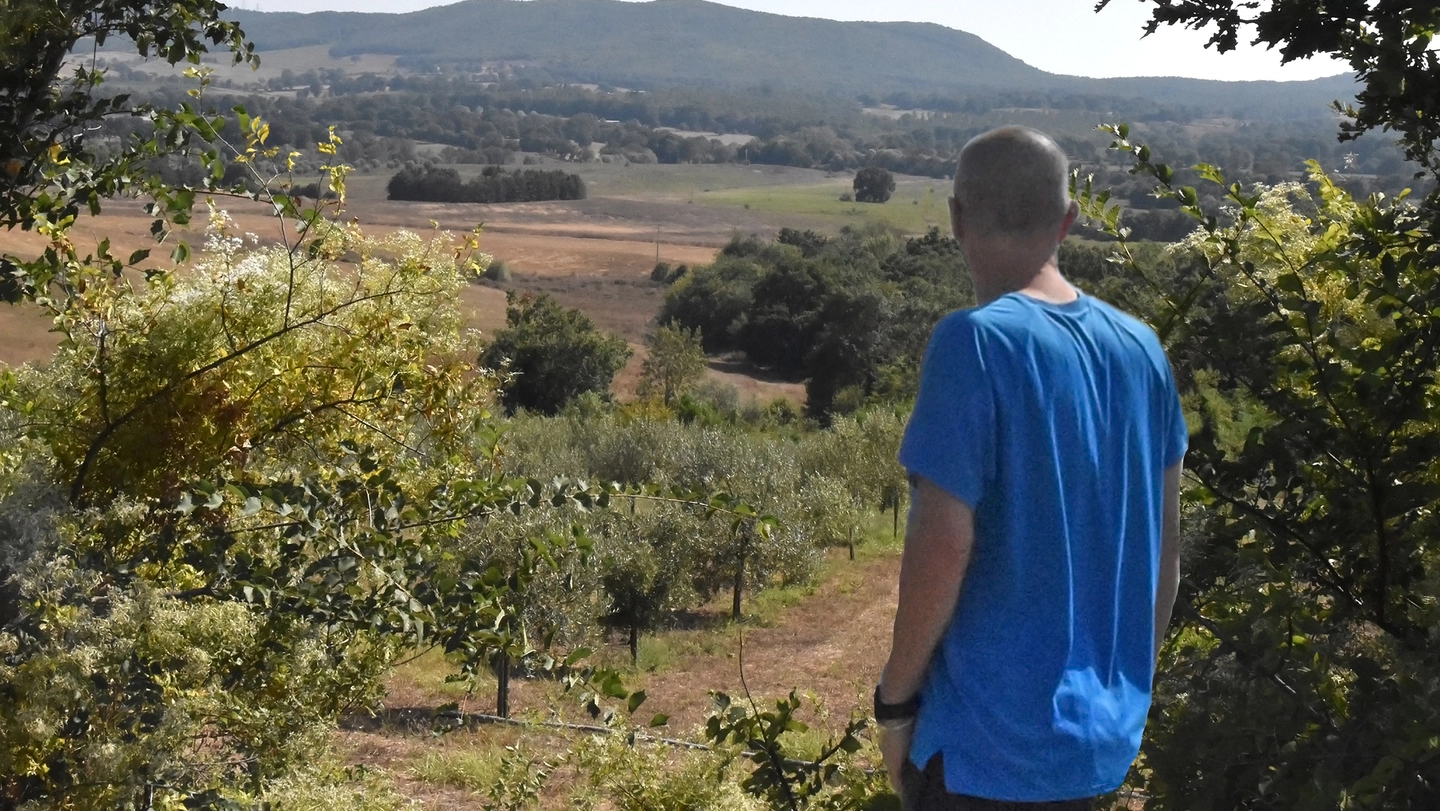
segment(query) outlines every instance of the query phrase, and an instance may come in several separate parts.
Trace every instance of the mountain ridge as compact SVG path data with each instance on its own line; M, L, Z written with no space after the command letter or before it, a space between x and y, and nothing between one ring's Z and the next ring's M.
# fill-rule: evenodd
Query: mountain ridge
M1247 110L1272 116L1292 113L1318 117L1330 100L1352 95L1353 77L1341 76L1298 82L1237 82L1169 77L1098 79L1051 74L1034 67L967 32L923 22L844 22L739 9L700 0L656 0L640 3L605 0L466 0L401 14L378 12L232 12L261 51L327 44L334 57L374 54L396 55L409 67L455 70L495 63L522 63L527 69L544 71L556 81L591 82L642 88L686 86L759 87L847 95L906 91L919 94L1025 93L1114 95Z

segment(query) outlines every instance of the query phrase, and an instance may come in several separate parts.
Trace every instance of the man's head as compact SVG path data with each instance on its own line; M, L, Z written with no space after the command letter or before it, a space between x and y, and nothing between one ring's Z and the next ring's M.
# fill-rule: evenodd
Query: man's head
M962 151L955 179L952 215L957 238L967 241L997 242L1051 253L1060 243L1076 208L1068 193L1068 161L1063 151L1045 134L1027 127L1009 126L987 131L971 140Z

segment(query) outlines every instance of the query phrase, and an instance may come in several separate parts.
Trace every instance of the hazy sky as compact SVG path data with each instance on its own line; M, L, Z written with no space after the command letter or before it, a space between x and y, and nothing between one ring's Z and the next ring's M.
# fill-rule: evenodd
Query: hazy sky
M1260 48L1246 47L1221 57L1203 48L1206 34L1169 27L1142 41L1143 25L1152 4L1135 0L1115 0L1100 14L1093 13L1094 0L719 0L727 5L780 14L847 20L911 21L933 22L972 33L1030 64L1050 72L1099 77L1124 76L1179 76L1231 80L1254 79L1301 80L1345 72L1344 63L1312 60L1280 67L1278 55ZM444 3L433 0L228 0L234 6L265 11L310 11L327 10L404 12Z

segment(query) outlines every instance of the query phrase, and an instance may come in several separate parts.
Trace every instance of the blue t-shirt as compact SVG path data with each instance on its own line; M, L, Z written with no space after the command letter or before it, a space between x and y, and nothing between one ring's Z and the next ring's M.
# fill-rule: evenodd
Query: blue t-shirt
M1088 295L1060 306L1012 292L982 307L950 314L935 327L924 362L916 405L898 457L908 472L927 478L973 508L976 540L954 617L931 663L923 690L910 758L920 767L942 752L950 792L1007 801L1034 802L1094 797L1119 787L1139 749L1153 681L1154 605L1160 565L1164 469L1181 461L1187 444L1186 426L1168 361L1154 332L1139 321Z

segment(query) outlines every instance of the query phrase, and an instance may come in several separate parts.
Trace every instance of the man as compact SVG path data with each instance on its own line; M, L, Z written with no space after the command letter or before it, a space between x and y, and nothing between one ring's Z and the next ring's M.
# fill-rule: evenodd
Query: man
M1042 132L1009 126L978 136L962 152L951 202L952 227L972 273L979 306L944 318L932 335L922 371L919 394L899 454L914 487L891 654L874 697L885 764L907 811L1090 808L1093 798L1119 787L1137 753L1149 705L1155 660L1179 585L1178 489L1187 433L1170 368L1156 335L1139 321L1072 288L1058 271L1057 250L1079 212L1068 196L1066 155Z

